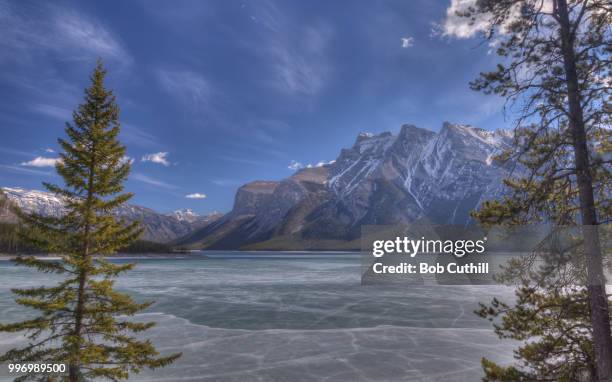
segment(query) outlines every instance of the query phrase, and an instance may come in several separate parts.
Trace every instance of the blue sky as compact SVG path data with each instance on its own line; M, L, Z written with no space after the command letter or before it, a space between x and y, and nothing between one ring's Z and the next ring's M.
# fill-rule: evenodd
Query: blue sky
M235 190L245 182L260 179L279 180L292 174L290 163L311 164L335 159L341 148L351 146L359 132L398 131L401 124L408 123L437 131L444 121L466 123L489 129L510 127L502 113L503 101L470 91L467 83L496 62L488 47L456 23L446 12L458 2L424 0L376 1L238 1L0 1L0 186L41 189L41 181L59 182L52 167L65 122L79 102L97 57L103 58L108 70L107 85L114 90L121 108L122 138L134 163L127 189L136 193L133 202L164 212L187 207L201 213L231 210Z

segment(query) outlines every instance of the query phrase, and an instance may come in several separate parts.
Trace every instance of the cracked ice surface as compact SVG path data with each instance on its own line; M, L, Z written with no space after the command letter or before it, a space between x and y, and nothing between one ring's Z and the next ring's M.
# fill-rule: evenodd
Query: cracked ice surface
M484 355L495 361L507 362L511 361L510 344L502 344L489 330L477 329L455 329L384 326L369 328L310 330L261 330L215 329L204 326L189 324L175 317L163 315L156 318L159 326L151 333L157 342L164 343L163 352L183 351L184 355L173 367L144 373L132 380L139 381L195 380L200 381L440 381L476 381L482 376L479 360Z
M146 333L162 353L182 351L184 356L170 367L142 373L129 379L135 381L464 381L478 381L482 376L480 360L483 356L504 363L511 362L514 343L497 339L489 323L473 315L479 301L488 302L493 295L511 302L512 289L498 286L419 287L399 288L360 285L360 255L335 254L209 253L205 256L183 259L140 259L135 270L118 280L117 287L140 299L152 299L157 302L137 320L157 321L158 325ZM28 313L14 303L9 288L42 285L52 281L50 276L35 274L30 270L0 261L0 322L9 322L27 317ZM0 333L0 354L23 340L18 336ZM4 370L0 370L0 381L8 380Z

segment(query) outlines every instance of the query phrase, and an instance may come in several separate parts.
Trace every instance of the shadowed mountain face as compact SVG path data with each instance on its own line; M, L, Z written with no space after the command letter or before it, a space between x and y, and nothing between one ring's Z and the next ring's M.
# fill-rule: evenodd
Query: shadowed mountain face
M397 135L386 132L378 135L360 134L352 148L343 150L334 162L320 167L306 168L279 182L257 181L246 184L237 191L233 210L217 221L180 239L177 243L186 247L220 249L252 248L263 249L316 249L345 247L339 244L358 239L362 225L385 225L420 221L439 224L465 225L471 223L469 212L479 206L483 201L501 196L503 187L502 179L508 175L506 170L492 159L512 142L512 134L506 130L489 131L469 126L446 123L438 133L405 124ZM320 246L325 241L332 244Z
M177 239L218 219L223 215L216 213L202 217L189 210L181 210L168 214L161 214L146 207L131 205L124 205L113 211L117 217L122 218L129 222L140 221L144 230L141 239L157 242L166 242ZM48 216L59 216L65 213L64 201L59 197L47 192L4 187L0 196L0 221L15 223L17 219L8 207L8 201L28 213L36 213Z

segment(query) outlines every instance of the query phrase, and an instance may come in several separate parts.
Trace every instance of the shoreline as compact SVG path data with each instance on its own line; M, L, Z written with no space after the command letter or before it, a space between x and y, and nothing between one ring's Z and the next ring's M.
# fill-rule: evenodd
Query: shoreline
M357 255L361 253L357 251L352 251L332 250L326 251L290 250L286 251L280 250L193 250L191 251L185 251L164 253L120 254L115 254L101 257L112 259L183 259L193 257L200 257L216 253L227 253L257 255L260 254L263 256L273 254L281 254L285 253L298 254L309 254L313 255L330 253L337 254L353 254ZM24 254L20 256L27 257L31 256L39 260L47 260L52 261L61 260L61 256L53 254ZM19 255L9 254L0 254L0 261L12 261ZM102 256L93 256L97 258Z

